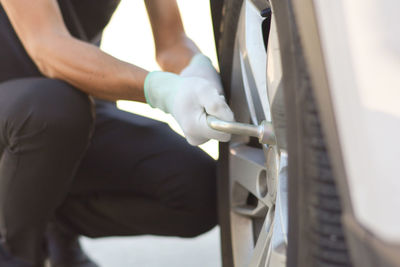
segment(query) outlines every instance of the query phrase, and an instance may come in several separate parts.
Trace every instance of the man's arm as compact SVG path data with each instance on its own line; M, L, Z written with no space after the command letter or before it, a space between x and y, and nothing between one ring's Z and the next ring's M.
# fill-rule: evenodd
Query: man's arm
M230 140L230 135L215 131L208 127L206 120L207 114L229 121L233 120L233 115L223 96L219 94L218 88L206 78L191 77L198 72L193 70L213 67L208 59L205 65L202 60L192 60L194 54L199 52L196 46L185 35L175 0L146 0L147 5L152 23L157 49L157 59L164 70L179 73L184 67L189 75L186 77L166 72L154 72L150 73L133 65L120 61L102 52L95 46L82 42L72 37L64 24L60 10L56 0L0 0L26 50L45 76L65 80L88 94L111 100L124 99L130 100L145 101L145 91L148 104L172 114L182 128L189 143L193 145L198 145L212 138L222 141Z
M145 102L143 90L144 81L148 72L138 67L119 60L103 52L95 46L81 41L71 36L64 23L58 4L56 0L0 0L17 34L28 53L43 74L48 77L66 81L90 95L110 100L126 99Z
M200 52L197 46L186 36L180 15L176 0L145 0L146 6L152 27L156 50L156 58L158 63L164 71L167 71L175 73L180 73L190 62L193 56Z

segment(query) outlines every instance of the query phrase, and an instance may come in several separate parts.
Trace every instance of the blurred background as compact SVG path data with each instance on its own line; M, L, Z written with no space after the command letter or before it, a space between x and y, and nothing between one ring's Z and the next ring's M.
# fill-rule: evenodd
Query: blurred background
M103 267L130 267L134 266L145 267L171 266L176 267L217 267L221 266L220 254L219 229L215 229L199 237L193 239L147 236L119 238L90 239L84 238L82 243L88 253ZM143 1L122 0L120 5L104 33L102 47L104 51L120 59L142 67L150 71L160 69L155 61L154 47L151 29ZM194 40L204 54L210 57L217 68L217 64L210 11L209 1L187 0L178 0L179 5L186 32L190 38ZM176 131L181 133L179 128L171 116L152 108L145 104L127 101L121 101L117 104L121 109L166 122ZM218 144L213 140L200 147L214 158L218 158Z

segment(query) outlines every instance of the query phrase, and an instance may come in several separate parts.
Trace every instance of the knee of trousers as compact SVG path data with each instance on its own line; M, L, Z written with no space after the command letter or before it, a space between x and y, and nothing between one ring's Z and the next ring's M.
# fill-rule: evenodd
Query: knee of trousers
M182 173L181 182L181 186L175 187L174 191L166 191L168 195L167 197L166 203L169 207L182 212L182 218L181 223L183 223L181 237L195 237L204 233L216 226L217 222L217 204L216 181L216 173L215 162L210 159L198 163L197 167L193 166Z
M30 79L17 80L4 83L0 85L0 93L2 100L0 100L0 116L4 124L0 126L10 150L15 150L17 153L20 145L25 142L31 145L37 141L51 144L57 144L58 147L68 147L78 145L87 145L93 129L94 119L92 103L87 95L67 84L61 81L57 80L42 78L28 78Z
M182 227L178 236L185 238L191 238L196 237L203 234L207 232L213 228L217 225L217 215L216 211L204 210L202 211L198 211L190 215L186 215L182 220Z

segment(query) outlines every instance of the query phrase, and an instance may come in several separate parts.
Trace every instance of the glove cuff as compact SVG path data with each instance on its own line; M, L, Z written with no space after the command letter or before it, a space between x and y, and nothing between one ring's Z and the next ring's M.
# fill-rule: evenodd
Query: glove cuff
M194 55L191 60L187 67L186 68L191 65L202 66L206 67L211 66L213 68L212 62L210 58L201 53L197 53L199 54ZM185 70L184 68L183 72Z
M149 72L145 79L144 84L144 94L146 101L151 107L155 108L155 107L152 103L150 96L150 92L151 82L151 76L152 76L158 71L152 71L154 72Z
M145 79L144 86L144 93L146 101L151 107L160 109L167 113L171 112L176 92L179 90L180 78L178 75L171 73L159 71L153 71L148 74Z

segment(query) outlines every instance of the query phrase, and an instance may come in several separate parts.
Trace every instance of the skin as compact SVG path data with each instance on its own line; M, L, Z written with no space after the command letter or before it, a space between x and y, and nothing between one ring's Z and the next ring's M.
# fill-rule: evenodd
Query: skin
M24 47L43 75L50 78L63 80L90 95L100 98L113 101L118 100L129 100L145 102L143 87L148 71L136 66L119 60L103 52L96 46L79 40L71 36L63 20L60 9L56 0L0 0L14 28ZM145 0L146 6L152 27L156 50L156 60L164 71L179 73L190 61L194 54L199 53L199 49L185 34L176 0Z

